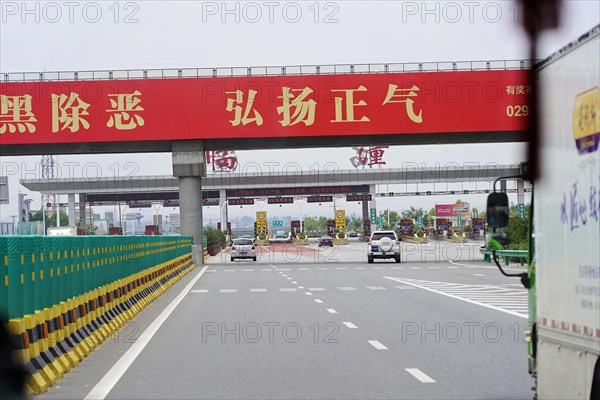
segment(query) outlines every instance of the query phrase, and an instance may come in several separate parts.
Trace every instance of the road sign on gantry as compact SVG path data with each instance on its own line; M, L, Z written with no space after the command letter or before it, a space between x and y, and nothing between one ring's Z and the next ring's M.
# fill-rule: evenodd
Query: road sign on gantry
M336 222L336 229L338 230L342 230L346 229L346 225L345 210L336 210L335 220Z
M260 211L256 212L256 227L257 231L262 232L267 232L267 215L266 211Z

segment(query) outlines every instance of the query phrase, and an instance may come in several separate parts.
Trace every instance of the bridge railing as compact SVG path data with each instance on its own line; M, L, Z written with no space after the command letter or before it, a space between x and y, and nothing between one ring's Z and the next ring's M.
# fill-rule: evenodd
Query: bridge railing
M334 64L314 65L228 67L200 68L135 69L119 70L61 71L29 72L0 72L1 79L5 82L62 81L93 80L148 79L194 78L205 77L277 76L294 75L315 75L377 73L425 72L466 71L493 70L513 70L532 69L538 62L534 60L484 60L480 61L411 62L403 63Z
M521 266L528 260L528 250L495 250L495 254L500 258L504 258L508 267L510 258L518 258ZM484 247L480 247L480 253L484 255L484 261L490 262L494 252L492 249L488 249Z

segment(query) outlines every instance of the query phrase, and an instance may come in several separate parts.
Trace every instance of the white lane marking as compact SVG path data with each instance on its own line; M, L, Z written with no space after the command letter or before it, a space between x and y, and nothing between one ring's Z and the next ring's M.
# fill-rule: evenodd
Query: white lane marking
M304 286L298 286L299 289L304 289Z
M288 280L292 280L292 278L290 277L285 278Z
M402 267L391 267L391 269L397 270L401 270L404 268Z
M400 289L415 289L414 287L408 286L394 286L395 288Z
M299 282L295 281L290 282L293 284L297 284Z
M357 326L351 322L343 322L344 325L351 329L357 329Z
M195 290L190 290L190 293L207 293L210 291L206 289L197 289Z
M344 267L339 267L334 269L338 270L345 270L348 268Z
M283 272L278 270L278 273L283 274Z
M382 270L385 268L383 267L373 267L371 269L378 270Z
M255 293L260 293L267 292L267 289L263 288L258 288L254 289L250 289L250 292Z
M252 272L255 270L253 269L244 269L241 271L246 272Z
M379 286L367 286L366 288L370 290L387 290L387 288Z
M261 271L272 271L272 269L261 269Z
M449 269L458 269L458 267L454 266L450 266L452 267L446 267Z
M431 288L421 285L403 280L403 279L391 277L384 277L384 278L425 290L442 295L473 304L488 308L526 319L529 317L520 313L515 312L488 304L457 296L447 293Z
M429 269L438 269L441 267L426 267Z
M343 291L352 291L357 289L353 287L352 287L337 287L338 290Z
M280 288L279 290L282 292L293 292L297 291L297 288Z
M227 269L229 270L224 270L224 272L233 272L236 270L232 269Z
M410 267L410 269L416 270L417 269L421 269L421 267Z
M318 288L308 288L309 291L325 291L325 288L320 288L316 287Z
M338 313L337 312L335 309L331 308L328 308L326 309L329 313L334 314Z
M290 268L286 269L279 269L282 271L290 271L293 269L288 269Z
M354 267L355 270L363 270L366 268L362 267Z
M310 292L305 292L306 295L312 296L314 294Z
M497 271L497 267L493 266L487 266L473 265L458 263L451 260L448 260L451 264L473 268L473 267L477 268L492 269L496 269ZM519 271L523 272L527 270L527 267L517 268L511 268L503 267L504 270Z
M328 269L326 268L316 268L319 270L325 271Z
M482 277L486 275L480 274L473 274L474 276L478 276Z
M221 288L220 293L236 293L239 291L236 289L222 289Z
M368 343L372 345L375 349L380 350L384 350L389 349L377 340L369 340Z
M323 303L323 301L319 299L314 299L315 302L321 304Z
M299 271L304 271L311 270L309 268L298 268Z
M417 368L405 368L405 370L422 383L435 383L435 380L434 380L419 369Z
M214 269L211 269L207 270L207 272L216 272L216 270Z
M179 294L160 314L131 346L86 396L84 400L104 400L109 393L136 359L153 337L158 330L205 272L208 266L205 266L190 282Z

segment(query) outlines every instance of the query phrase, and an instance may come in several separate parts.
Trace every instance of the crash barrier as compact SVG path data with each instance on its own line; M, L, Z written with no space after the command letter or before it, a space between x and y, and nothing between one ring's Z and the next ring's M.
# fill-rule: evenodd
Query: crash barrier
M333 239L334 246L335 245L347 245L349 244L349 240L347 234L343 232L340 232L336 234L336 235Z
M306 233L302 232L300 233L299 233L295 236L293 236L291 240L293 244L298 245L302 245L304 246L309 244L308 236Z
M256 235L255 243L256 245L265 246L271 245L270 244L269 239L267 234L263 232L259 232L257 236Z
M0 250L3 266L0 299L1 311L7 314L9 331L17 347L16 359L28 370L26 386L28 394L39 394L44 392L93 350L194 267L191 257L192 238L159 236L115 237L81 236L77 237L5 236L0 238Z
M424 232L422 236L420 236L417 234L413 234L412 236L406 235L402 235L402 240L405 241L412 243L419 244L424 244L428 242L427 237L427 236Z
M505 258L505 262L508 267L509 263L509 260L511 257L518 258L521 266L524 266L524 262L528 260L528 250L495 250L496 256ZM484 261L491 263L492 261L493 249L490 249L483 247L480 248L480 253L484 255Z

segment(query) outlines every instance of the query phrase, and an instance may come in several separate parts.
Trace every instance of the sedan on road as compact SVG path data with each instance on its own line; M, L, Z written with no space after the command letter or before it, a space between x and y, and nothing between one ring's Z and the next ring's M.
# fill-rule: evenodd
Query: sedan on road
M241 238L234 240L232 245L230 254L232 263L236 259L251 259L256 262L257 256L256 249L255 245L252 239Z
M325 246L329 246L333 247L333 239L332 237L328 235L324 235L319 238L318 246L320 247Z

